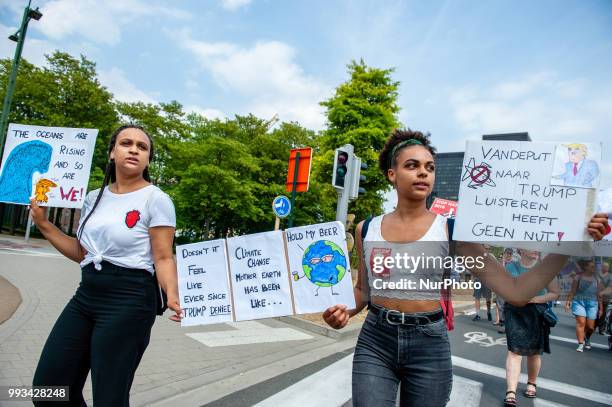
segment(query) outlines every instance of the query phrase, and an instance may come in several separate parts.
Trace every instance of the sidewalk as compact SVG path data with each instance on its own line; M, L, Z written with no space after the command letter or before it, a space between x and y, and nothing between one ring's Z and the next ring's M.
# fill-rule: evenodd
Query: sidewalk
M241 323L181 328L175 323L164 317L158 317L153 329L151 342L136 373L131 395L131 404L135 406L150 405L180 395L195 393L191 395L195 405L214 394L220 397L238 384L233 381L240 378L238 385L255 383L263 377L276 375L299 364L317 360L337 351L338 340L288 325L276 319L258 320L256 326L267 332L267 337L275 337L275 332L292 338L281 342L240 344L233 346L208 346L187 334L200 338L224 336L231 338L252 334L252 330L241 329ZM0 252L0 275L19 289L23 301L10 319L0 325L0 385L29 385L45 341L57 317L76 289L80 280L80 273L77 265L61 256L55 256L44 242L34 241L30 244L49 255L32 255L16 252ZM86 399L91 403L91 384L88 379L84 390ZM0 235L0 241L11 241L18 244L18 239ZM348 348L354 345L354 337L341 346ZM203 393L196 392L204 386L210 391ZM9 405L31 405L29 402Z
M287 317L238 323L183 328L164 317L158 317L153 329L151 341L136 374L131 394L131 404L135 406L153 405L168 406L200 405L290 370L353 347L360 329L360 322L339 331L296 317ZM57 317L76 289L80 280L79 267L56 252L45 240L33 239L26 245L21 237L0 235L0 276L18 288L22 300L12 317L0 325L0 385L29 385L45 341ZM91 404L91 384L88 379L84 391L87 401ZM255 343L259 340L271 340L270 336L278 342ZM244 344L245 336L252 337L254 342ZM255 338L258 333L265 335L267 339ZM12 403L8 405L31 405L28 403ZM220 346L228 343L240 343L232 346Z

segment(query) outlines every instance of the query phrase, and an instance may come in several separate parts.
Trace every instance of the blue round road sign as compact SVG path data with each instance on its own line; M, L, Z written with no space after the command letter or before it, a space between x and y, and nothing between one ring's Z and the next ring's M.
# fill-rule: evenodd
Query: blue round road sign
M290 214L291 210L291 205L290 201L287 197L283 196L277 196L274 200L272 205L273 211L276 216L280 218L285 218Z

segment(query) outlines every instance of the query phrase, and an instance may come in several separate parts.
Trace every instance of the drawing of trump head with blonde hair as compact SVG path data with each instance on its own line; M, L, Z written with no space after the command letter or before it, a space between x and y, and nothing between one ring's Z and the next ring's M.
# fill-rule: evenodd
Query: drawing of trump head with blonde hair
M588 149L586 145L581 143L572 143L564 145L568 150L569 161L573 163L580 163L584 159L585 159L588 153Z

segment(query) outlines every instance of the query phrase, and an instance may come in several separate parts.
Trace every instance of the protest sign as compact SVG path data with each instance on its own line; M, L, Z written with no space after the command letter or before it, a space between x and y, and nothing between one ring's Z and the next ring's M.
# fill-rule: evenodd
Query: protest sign
M439 198L435 198L430 208L430 211L448 218L454 218L457 210L457 202L455 201Z
M234 303L235 320L238 321L284 316L293 314L293 310L283 237L283 231L274 231L243 236L234 237L227 239L228 254L230 269L230 277Z
M232 321L231 298L229 286L225 240L221 239L191 244L177 246L176 251L180 303L185 315L181 322L181 326L187 326L218 323Z
M87 192L91 165L98 129L47 127L16 124L11 123L8 130L4 152L0 169L0 202L28 205L31 197L35 198L40 205L46 206L72 208L81 208Z
M454 238L461 241L511 241L516 248L520 242L539 242L542 250L550 252L555 251L579 255L592 250L588 244L582 245L572 244L561 247L561 243L592 241L586 230L586 224L595 211L595 190L591 189L550 185L554 162L555 143L538 142L488 141L468 141L464 158Z
M320 312L336 304L344 304L350 309L355 308L354 296L344 227L339 221L286 229L287 252L292 279L295 306L296 314Z

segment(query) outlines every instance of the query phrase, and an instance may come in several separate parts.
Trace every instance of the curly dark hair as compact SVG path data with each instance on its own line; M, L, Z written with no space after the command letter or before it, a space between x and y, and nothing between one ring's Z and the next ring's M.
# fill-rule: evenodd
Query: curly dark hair
M395 166L395 158L399 152L404 147L400 147L394 150L397 145L408 140L414 140L414 144L406 144L406 146L413 145L421 145L424 147L435 157L436 149L432 146L429 138L430 134L408 129L397 129L393 131L379 155L379 167L386 178L387 174L387 171L391 168Z

